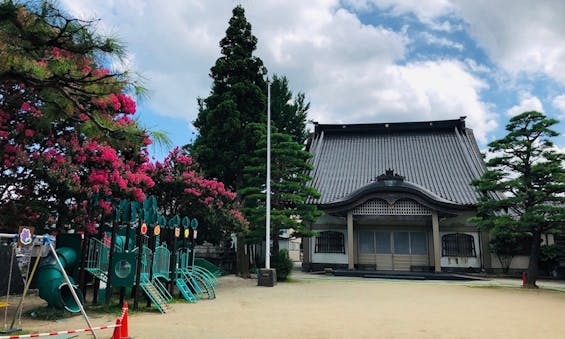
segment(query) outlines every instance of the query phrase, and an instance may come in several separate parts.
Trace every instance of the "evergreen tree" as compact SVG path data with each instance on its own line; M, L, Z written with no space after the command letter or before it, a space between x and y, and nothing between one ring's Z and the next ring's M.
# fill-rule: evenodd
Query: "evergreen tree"
M306 123L307 113L310 107L310 103L306 101L304 93L300 92L293 98L293 94L289 87L288 80L285 76L279 77L275 74L273 77L271 87L271 115L273 125L282 133L286 133L292 135L293 140L300 144L304 144L308 136L306 128Z
M220 42L222 56L218 58L210 73L213 83L210 95L206 99L198 99L199 113L194 125L199 132L192 149L193 154L207 176L220 180L230 187L236 190L243 186L243 169L248 161L248 154L252 153L255 149L257 141L250 124L265 121L266 104L264 76L266 72L262 60L252 54L257 44L257 38L252 35L250 23L246 20L244 9L239 5L234 8L225 37Z
M319 197L319 193L313 188L306 185L311 179L307 173L312 167L308 162L311 154L303 150L302 146L293 140L290 135L282 133L272 133L271 138L271 231L273 242L273 254L278 253L278 242L280 231L284 229L292 229L295 236L310 236L311 233L306 226L322 214L315 205L309 203L309 199ZM250 165L245 168L245 182L249 185L240 191L244 201L244 213L250 223L250 230L248 238L251 242L259 242L264 240L266 216L266 135L266 125L256 125L256 131L260 135L256 150L251 157Z
M565 231L564 223L565 219L563 204L565 200L565 172L563 165L565 154L556 152L550 138L560 135L550 127L557 124L557 120L547 118L544 114L534 111L523 113L512 118L506 126L508 133L504 138L489 143L489 151L497 155L486 163L488 169L483 176L472 183L482 196L479 202L477 215L474 219L480 228L491 230L496 234L509 233L517 238L532 237L527 282L526 287L536 287L541 239L542 234L549 232Z

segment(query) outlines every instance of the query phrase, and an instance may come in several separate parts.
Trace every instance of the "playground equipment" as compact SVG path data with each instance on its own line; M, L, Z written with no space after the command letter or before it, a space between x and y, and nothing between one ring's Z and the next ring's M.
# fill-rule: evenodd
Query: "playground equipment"
M198 299L205 297L209 299L214 299L216 296L215 287L217 283L213 274L205 269L198 266L190 266L189 264L190 252L186 249L181 248L177 253L177 259L176 278L177 286L183 283L178 281L180 280L184 281L185 285L189 286L193 292L194 296ZM187 297L188 302L190 301Z
M56 249L55 253L43 259L38 270L38 278L39 296L43 299L47 301L49 305L58 308L63 308L73 313L80 312L79 302L84 304L84 297L72 278L68 276L68 284L63 273L65 269L74 266L77 262L79 254L73 249L66 247ZM78 302L74 297L73 292L78 296Z
M96 334L90 321L83 307L81 298L79 297L80 293L66 272L64 267L71 266L76 260L75 251L71 249L60 248L58 253L53 245L52 239L48 236L38 237L43 239L43 246L47 246L51 252L51 256L42 264L43 268L39 268L38 281L45 285L40 285L40 297L49 297L48 303L55 305L61 305L70 311L76 308L81 312L94 338L97 338ZM32 243L31 236L29 236L29 230L24 229L19 235L0 234L1 238L17 238L20 242L25 237L23 241ZM68 296L69 292L72 297L73 304ZM28 276L28 283L32 278L32 276ZM21 301L18 307L18 312L21 305ZM48 292L42 293L42 289ZM60 260L63 259L65 266ZM22 297L22 302L25 295L25 293ZM28 235L30 239L27 239Z

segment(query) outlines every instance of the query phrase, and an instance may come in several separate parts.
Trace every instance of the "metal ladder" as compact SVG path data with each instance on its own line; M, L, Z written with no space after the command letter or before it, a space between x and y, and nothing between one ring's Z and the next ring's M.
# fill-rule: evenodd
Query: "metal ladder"
M150 281L144 280L140 285L144 292L148 295L152 302L162 314L169 310L169 306L166 301L154 285Z

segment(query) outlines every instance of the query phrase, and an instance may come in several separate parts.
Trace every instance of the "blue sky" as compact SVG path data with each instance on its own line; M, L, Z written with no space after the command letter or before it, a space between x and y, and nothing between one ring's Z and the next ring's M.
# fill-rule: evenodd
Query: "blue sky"
M61 0L61 4L72 14L82 18L100 18L99 30L116 36L127 45L128 57L122 66L141 75L150 97L138 104L138 117L145 126L166 132L176 146L188 143L196 136L191 123L197 115L197 98L208 96L210 89L209 70L220 54L218 43L224 35L233 6L241 3L259 41L256 55L262 58L269 72L287 76L294 91L303 91L311 102L310 118L321 123L362 123L451 119L467 115L467 125L473 129L482 150L486 150L486 143L504 135L504 126L512 115L528 110L539 110L556 119L565 119L565 23L560 16L565 10L565 2L525 0L507 1L397 0L249 0L237 2L226 0L168 0L166 6L155 0ZM562 135L556 139L557 147L564 149L565 141ZM157 148L151 151L159 160L165 151ZM563 135L564 125L559 124L556 129Z

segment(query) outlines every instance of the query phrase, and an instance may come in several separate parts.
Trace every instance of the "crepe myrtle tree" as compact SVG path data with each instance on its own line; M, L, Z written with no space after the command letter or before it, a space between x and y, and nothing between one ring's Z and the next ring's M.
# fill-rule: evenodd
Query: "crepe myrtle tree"
M94 232L99 217L112 212L112 200L124 198L142 201L145 196L143 191L153 185L153 181L146 173L148 166L147 147L151 142L147 132L140 128L133 118L137 105L128 93L135 94L137 87L127 73L116 73L104 67L109 61L122 55L123 48L112 39L98 35L93 29L94 22L79 20L68 16L49 1L27 2L3 1L0 5L0 139L0 227L14 230L20 225L30 224L39 227L54 224L59 228L72 224L76 228Z
M530 259L527 274L526 288L535 288L538 274L538 264L543 233L557 232L565 230L565 215L564 211L565 193L565 171L563 165L565 155L557 151L551 139L560 134L551 128L559 122L555 119L551 119L539 112L531 111L514 116L506 126L507 136L489 143L489 151L495 156L486 162L487 169L483 175L472 183L480 194L477 217L473 218L480 228L493 231L494 234L509 233L516 237L531 237Z
M217 244L228 238L232 232L239 232L248 225L240 210L236 194L226 188L222 182L205 178L201 175L198 164L194 162L187 149L176 148L161 162L156 162L149 173L156 185L148 191L158 199L162 214L168 218L177 215L184 217L196 218L199 220L198 235L198 242L206 241Z

